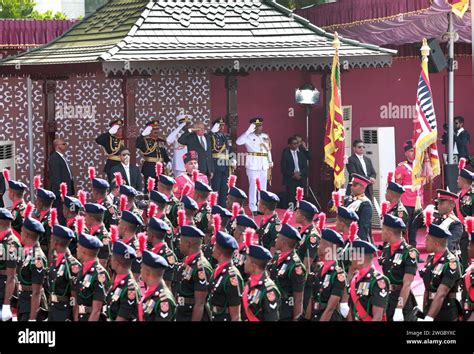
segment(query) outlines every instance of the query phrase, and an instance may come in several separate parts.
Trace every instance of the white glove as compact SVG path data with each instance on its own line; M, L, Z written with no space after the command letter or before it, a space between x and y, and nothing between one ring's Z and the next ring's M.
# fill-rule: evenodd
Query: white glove
M153 127L151 126L147 126L149 127L146 127L142 133L142 136L147 136L151 134Z
M340 303L340 309L341 315L345 318L347 318L349 312L349 308L348 303Z
M215 123L212 128L211 131L213 133L217 133L220 129L220 123Z
M273 162L269 162L269 168L273 168L274 165Z
M434 320L433 318L429 316L425 316L425 319L424 317L423 322L433 322Z
M114 125L109 129L109 133L112 135L116 134L118 131L120 127L119 125Z
M257 126L253 123L252 123L247 130L248 133L253 133L255 131L256 127Z
M1 315L2 321L6 321L10 320L13 316L11 310L10 305L3 305L2 308Z
M395 322L404 321L403 310L400 308L396 308L394 313L393 320Z

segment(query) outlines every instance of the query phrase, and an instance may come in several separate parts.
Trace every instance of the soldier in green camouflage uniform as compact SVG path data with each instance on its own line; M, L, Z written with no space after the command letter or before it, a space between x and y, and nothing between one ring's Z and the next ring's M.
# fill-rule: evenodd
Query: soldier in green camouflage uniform
M176 181L171 177L161 174L158 178L158 192L162 193L162 194L166 195L169 200L169 203L166 212L167 217L171 222L174 228L178 226L177 219L177 213L180 201L174 196L173 192L173 188L176 183Z
M404 188L400 184L393 182L388 182L387 189L386 193L385 198L390 204L387 213L402 219L406 226L408 224L409 215L407 210L401 201L401 195L405 192Z
M70 252L74 257L76 254L77 244L78 240L78 236L76 232L76 219L80 212L84 207L78 198L68 196L64 196L64 202L62 206L63 210L63 214L66 221L66 226L74 232L74 237L71 241L69 245Z
M9 186L8 193L9 197L12 202L11 212L14 218L11 225L12 231L19 240L21 240L21 229L23 222L24 212L26 205L24 198L25 191L27 187L24 183L12 180L9 180Z
M104 268L108 268L108 262L110 258L111 250L111 238L110 234L107 230L104 221L106 210L104 206L100 204L92 203L86 203L85 208L85 219L86 233L96 237L101 241L103 245L100 250L98 254L98 258L101 264Z
M160 192L153 190L150 194L150 202L156 204L156 213L151 217L155 217L165 222L169 227L170 231L165 234L165 241L169 248L174 252L174 247L173 243L174 235L174 228L172 223L167 215L171 203L169 198L164 194Z
M36 193L37 197L35 204L35 210L32 217L41 222L43 226L45 231L41 235L39 240L41 248L45 254L49 257L48 250L49 252L49 245L51 232L50 221L51 210L55 197L54 193L43 188L39 188Z
M275 249L275 242L278 233L277 226L280 225L280 221L276 212L276 208L279 201L278 196L273 193L262 190L260 193L260 199L258 205L258 212L263 215L261 222L260 228L256 231L259 236L259 241L262 246L274 253Z
M104 224L108 231L110 229L110 225L117 225L119 220L118 210L112 199L107 195L107 191L110 187L110 184L106 180L98 178L94 178L92 182L92 191L91 195L92 202L98 204L102 205L105 209L104 218Z

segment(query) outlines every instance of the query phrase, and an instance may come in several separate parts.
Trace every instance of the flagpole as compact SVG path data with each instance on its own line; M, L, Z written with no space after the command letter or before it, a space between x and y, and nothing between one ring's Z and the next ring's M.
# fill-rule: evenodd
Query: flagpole
M448 66L448 164L453 164L454 162L453 149L454 151L454 64L454 41L455 37L453 19L453 14L451 10L448 15L448 33L449 37Z

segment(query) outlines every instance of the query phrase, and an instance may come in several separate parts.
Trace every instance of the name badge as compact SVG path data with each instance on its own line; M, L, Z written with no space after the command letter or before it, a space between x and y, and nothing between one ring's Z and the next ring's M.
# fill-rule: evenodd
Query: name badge
M91 280L92 276L89 274L87 274L84 278L83 282L82 283L85 288L88 288L91 284Z
M323 282L323 288L327 288L329 286L330 282L330 280L331 276L328 274L326 274L324 279Z
M396 254L395 255L395 256L393 260L393 264L396 265L400 265L402 262L402 254L398 253Z
M278 273L278 276L280 276L284 275L288 266L285 262L281 268Z
M112 301L114 301L114 302L118 300L120 296L121 292L122 294L122 289L119 287L117 287L114 292L112 297Z

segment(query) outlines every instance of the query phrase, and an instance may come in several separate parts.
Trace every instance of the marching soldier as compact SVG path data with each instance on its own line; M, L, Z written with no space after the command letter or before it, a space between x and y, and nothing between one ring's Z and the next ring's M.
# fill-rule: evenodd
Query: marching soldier
M187 152L187 146L179 144L178 140L184 132L186 130L191 128L192 119L192 115L185 114L181 114L177 116L178 127L170 133L166 140L168 145L173 145L174 149L172 164L173 174L175 178L186 171L185 164L183 161L184 156Z
M411 290L411 286L415 277L417 270L417 265L419 257L419 253L417 249L407 243L403 237L403 234L406 230L406 225L402 219L387 213L383 218L382 235L382 240L385 244L379 262L382 267L383 272L390 282L390 290L387 310L386 312L388 321L413 321L413 311L416 305L416 300Z
M103 246L102 242L96 237L82 233L79 236L77 256L82 265L82 267L78 274L73 290L73 295L75 299L74 306L74 321L98 321L100 317L106 296L110 286L110 278L105 268L101 265L97 256L100 250Z
M49 224L52 206L55 199L55 196L53 192L46 190L42 188L38 188L36 192L37 198L35 202L35 210L32 216L42 224L45 231L44 231L39 240L41 248L46 255L49 256L48 254L49 246L51 231Z
M21 248L20 240L15 236L12 231L11 224L14 219L13 215L6 209L0 207L0 299L2 307L1 310L1 321L9 321L12 317L12 312L10 306L10 300L14 291L16 281L15 276L17 257L18 253Z
M169 231L165 232L165 241L169 248L174 252L174 246L173 242L174 238L174 228L172 223L168 217L167 212L170 207L170 199L164 194L154 190L150 194L150 199L152 203L155 203L156 207L156 211L155 215L148 215L148 218L155 217L166 223L169 227Z
M171 177L161 174L158 178L158 192L164 194L168 199L168 206L166 212L166 216L170 221L173 227L177 227L177 215L178 207L180 202L179 199L174 196L173 191L174 186L177 182Z
M176 313L176 302L168 286L163 281L163 275L168 268L168 264L165 259L161 256L152 252L145 250L142 257L143 261L141 269L141 276L147 287L146 291L141 300L138 306L138 321L155 322L175 321Z
M91 203L85 203L85 225L87 229L87 233L98 238L101 241L102 245L97 256L101 265L105 268L107 268L108 263L110 256L111 239L110 235L105 226L104 221L104 216L106 212L105 207L99 204Z
M372 183L369 179L357 174L352 174L351 195L345 198L345 207L357 213L359 219L358 223L359 227L358 236L363 240L371 240L371 232L372 210L372 204L365 194L365 189Z
M121 241L113 243L111 261L111 267L115 274L111 288L107 295L105 302L106 306L105 310L108 321L136 321L138 318L138 304L141 297L140 288L132 274L132 263L136 258L136 253L134 249Z
M321 240L317 251L319 259L313 280L312 297L312 311L308 313L313 321L342 321L343 319L339 309L339 304L343 296L346 285L346 276L343 268L339 266L337 258L337 249L344 245L344 240L340 234L330 229L323 229L321 232Z
M177 259L176 256L165 241L166 237L171 231L171 227L167 223L160 219L153 217L149 221L147 229L148 242L151 246L151 251L156 254L162 257L167 260L167 265L162 276L163 279L167 286L170 290L174 279L175 267L177 263Z
M404 145L404 148L406 160L398 164L395 171L395 182L401 185L405 191L400 198L408 213L409 222L406 224L408 227L408 238L410 245L416 247L416 235L417 229L413 223L415 216L415 210L418 198L422 206L423 200L423 188L412 188L412 181L413 163L415 156L415 151L412 140L407 140Z
M271 177L271 169L273 165L271 150L271 141L269 136L263 132L263 118L251 118L249 128L237 139L236 144L239 145L245 145L247 150L246 169L249 182L249 208L255 216L257 212L257 198L256 179L258 178L261 183L262 190L266 190L268 177Z
M139 192L134 188L130 186L126 185L121 185L120 188L120 193L121 195L125 195L127 197L127 201L125 207L125 209L120 211L128 211L134 214L141 220L143 225L143 212L137 206L136 202L136 198L139 194Z
M387 277L378 272L374 267L373 262L374 255L377 250L371 243L361 240L355 240L352 244L353 255L352 266L356 270L354 275L350 281L349 294L349 313L348 320L353 321L374 322L387 320L385 313L388 303L388 295L390 283Z
M242 296L242 306L243 304L242 318L247 321L253 322L268 321L279 321L279 316L281 300L280 299L280 292L274 282L268 275L266 271L267 265L272 258L271 252L263 247L258 245L249 245L248 252L245 262L245 271L249 278L244 288Z
M212 269L209 263L201 252L202 240L204 233L194 226L188 226L186 225L181 227L180 251L186 257L181 265L178 269L178 274L176 294L178 302L177 315L177 321L194 321L209 320L209 314L206 301L209 290L209 282L212 273Z
M350 230L350 226L352 222L358 223L359 219L358 215L354 211L349 209L341 206L337 208L337 212L335 228L337 232L341 234L346 244L348 239Z
M303 295L306 278L306 271L305 267L298 256L295 249L297 245L301 240L301 235L297 230L288 224L283 224L279 232L275 244L276 250L279 250L275 254L269 266L269 270L270 278L276 283L281 294L281 300L280 321L295 321L299 320L303 312Z
M161 146L166 139L159 137L159 124L158 120L153 120L147 123L146 127L140 136L137 137L136 142L136 147L141 150L144 160L141 171L143 175L145 183L145 188L144 193L147 193L147 182L149 177L156 179L156 163L159 162L167 165L170 161L165 147Z
M261 225L257 232L259 236L259 241L262 246L270 250L273 254L275 251L275 242L278 232L276 227L280 225L280 221L276 212L276 209L279 202L279 198L276 194L262 190L260 193L261 200L260 198L258 205L258 210L263 216L261 221Z
M134 249L135 253L131 266L131 270L136 280L139 280L141 261L141 257L137 257L136 253L139 249L139 241L137 237L137 233L138 229L144 226L142 219L138 217L135 213L125 210L122 214L118 227L119 238L125 245L129 246Z
M467 269L463 277L464 288L463 297L463 314L464 320L469 321L474 321L474 263L471 263ZM465 221L466 225L466 231L470 236L470 242L468 250L468 254L470 259L474 259L474 217L468 216Z
M80 262L72 256L68 248L70 243L75 237L74 232L69 228L59 225L54 225L51 237L52 260L50 264L48 281L49 297L49 308L48 321L73 321L73 309L74 301L72 297L72 288L80 269Z
M183 155L183 159L185 166L185 172L181 173L176 179L176 183L173 190L174 195L181 199L184 186L188 184L191 188L189 194L193 196L195 182L193 178L193 171L199 171L198 158L198 153L194 151L190 151ZM197 180L207 184L209 183L207 176L199 172L198 172L197 176Z
M207 200L212 190L210 186L198 180L195 183L194 189L193 198L197 203L199 208L194 218L196 226L197 227L206 234L205 242L207 241L206 239L211 231L210 228L211 208Z
M80 212L84 207L79 199L65 195L64 200L62 207L63 209L63 215L66 221L66 226L73 231L73 238L69 244L69 249L74 257L77 249L78 235L74 230L76 230L76 219Z
M116 206L111 198L107 195L107 191L110 187L110 184L106 181L99 178L95 178L92 182L92 200L94 203L102 205L105 209L104 216L104 224L108 231L110 229L110 225L117 225L119 220L118 211Z
M244 213L243 207L248 198L245 192L242 190L234 186L229 189L226 200L226 208L231 211L234 204L234 203L238 203L240 206L240 213Z
M24 198L25 191L27 187L24 183L17 181L11 180L8 182L9 186L8 193L9 197L12 202L11 212L14 218L11 225L12 231L19 240L21 240L21 229L23 222L24 212L26 205Z
M120 150L124 147L123 130L124 121L121 119L117 119L110 122L108 131L98 136L95 141L99 145L103 148L107 156L107 160L104 167L104 172L106 173L108 181L111 181L113 178L111 171L112 168L121 164L120 156Z
M232 215L227 209L223 208L219 205L214 205L211 210L212 217L214 218L214 215L219 215L220 219L220 230L214 230L214 225L210 225L209 231L214 234L218 231L226 232L227 227L229 222ZM203 253L206 258L209 262L214 269L216 265L216 260L212 257L215 241L213 237L209 237L209 238L203 247Z
M216 233L216 243L212 255L216 259L218 264L210 280L210 287L209 304L211 312L211 321L241 321L241 302L243 286L244 286L242 276L232 262L232 256L234 252L238 247L237 241L230 235L224 232L220 231Z
M218 200L218 204L225 207L226 201L226 196L228 191L227 182L229 175L231 164L235 166L237 162L233 159L231 160L229 155L232 151L232 142L229 134L225 133L226 124L224 117L220 117L213 122L210 136L211 138L211 148L214 166L214 174L212 180L212 189L218 192L219 197Z
M460 191L458 194L458 198L456 202L456 214L460 221L464 224L465 218L473 215L474 195L474 191L472 185L473 180L474 182L474 173L462 168L459 175L457 182ZM462 236L460 242L461 256L461 262L464 270L468 267L469 263L468 251L470 235L465 231Z
M405 189L400 184L390 181L387 186L386 195L385 193L385 198L390 204L387 213L402 219L405 225L408 225L409 219L409 215L407 210L401 201L401 196L405 193Z
M22 231L22 239L24 246L25 257L19 260L17 268L18 290L18 304L17 313L18 321L43 321L46 317L47 305L46 298L43 286L47 271L47 259L39 244L39 239L45 232L44 226L37 220L30 217L26 217L23 224Z
M424 321L457 321L459 314L458 305L456 295L462 275L460 262L457 256L448 249L448 240L452 236L450 232L442 227L431 223L426 236L426 248L429 255L425 264L425 268L419 271L424 283L425 287L423 311L425 315Z
M238 215L233 223L235 224L233 236L237 241L239 246L237 250L234 254L233 259L234 264L245 279L247 274L246 273L244 267L245 262L248 251L248 246L245 239L245 231L249 228L255 231L259 228L258 227L254 220L249 217L245 215Z

